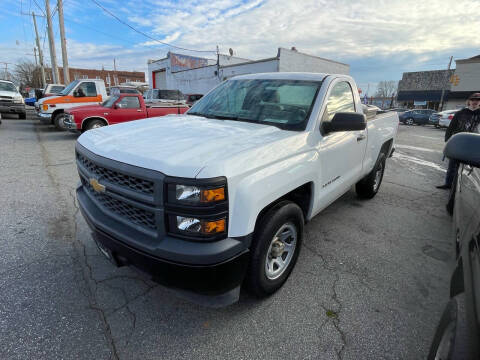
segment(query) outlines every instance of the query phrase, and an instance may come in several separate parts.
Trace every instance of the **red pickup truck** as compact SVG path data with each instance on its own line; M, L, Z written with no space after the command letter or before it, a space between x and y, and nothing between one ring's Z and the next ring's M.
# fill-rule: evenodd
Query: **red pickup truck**
M141 94L135 94L125 93L115 95L110 97L100 105L90 105L74 107L66 111L63 121L64 128L83 132L95 128L135 120L153 117L158 117L170 114L183 114L190 108L184 103L176 103L176 102L156 104L147 106Z

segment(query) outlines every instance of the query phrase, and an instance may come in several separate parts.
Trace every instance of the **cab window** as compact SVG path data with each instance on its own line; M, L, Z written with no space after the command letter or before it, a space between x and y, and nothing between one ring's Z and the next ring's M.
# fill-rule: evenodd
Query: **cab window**
M322 122L328 122L332 120L334 115L338 112L355 112L355 107L353 93L349 83L344 81L345 82L340 82L335 85L334 86L329 95L325 111L322 117Z
M125 96L116 104L121 106L118 107L122 108L131 109L136 109L140 108L140 103L138 97L129 96Z
M97 95L96 87L94 82L82 82L77 88L74 93L74 96L79 97L96 97Z

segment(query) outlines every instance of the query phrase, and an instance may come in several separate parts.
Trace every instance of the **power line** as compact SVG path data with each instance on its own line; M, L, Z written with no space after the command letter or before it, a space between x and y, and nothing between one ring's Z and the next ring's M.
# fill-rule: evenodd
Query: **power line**
M216 52L216 50L197 50L189 49L177 46L164 42L152 37L149 35L139 30L138 30L129 24L119 18L114 14L105 8L95 0L90 0L99 7L105 12L116 19L116 20L125 25L134 31L150 39L162 44L170 47L193 52L209 53Z

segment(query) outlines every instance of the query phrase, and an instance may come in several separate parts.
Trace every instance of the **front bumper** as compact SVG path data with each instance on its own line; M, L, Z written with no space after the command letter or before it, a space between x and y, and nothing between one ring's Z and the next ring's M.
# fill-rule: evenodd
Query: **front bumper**
M72 120L69 116L65 116L63 120L63 127L69 130L74 131L79 131L78 127L77 129L77 124L73 121Z
M184 296L196 302L201 297L207 297L211 300L206 304L213 306L225 306L238 300L239 290L247 269L249 258L248 244L251 237L239 239L231 238L210 242L196 242L184 240L166 235L153 245L152 250L141 249L135 245L142 241L137 233L132 233L128 226L107 215L97 203L87 193L80 185L77 189L77 198L82 214L93 231L95 241L110 251L117 265L132 265L150 274L154 280L166 286L176 289Z
M22 114L26 112L24 104L15 104L13 103L8 105L2 104L0 106L0 113L7 113Z
M51 124L51 114L49 113L45 113L39 112L37 115L39 116L40 120L41 123L46 124Z

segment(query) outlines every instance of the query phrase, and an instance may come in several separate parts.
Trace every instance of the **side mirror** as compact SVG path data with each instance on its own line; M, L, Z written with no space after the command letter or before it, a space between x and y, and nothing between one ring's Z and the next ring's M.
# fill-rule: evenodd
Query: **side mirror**
M347 131L364 130L366 127L366 119L364 114L355 113L351 112L339 112L334 115L333 119L329 122L325 122L322 126L323 126L323 131L326 133L341 131Z
M450 138L446 145L444 149L444 155L450 159L452 159L464 164L466 164L475 167L480 167L480 134L470 133L458 133Z
M78 91L76 90L73 91L73 96L76 97L78 97Z
M116 109L120 109L124 108L124 104L120 103L116 103L118 104L115 104L114 108Z

